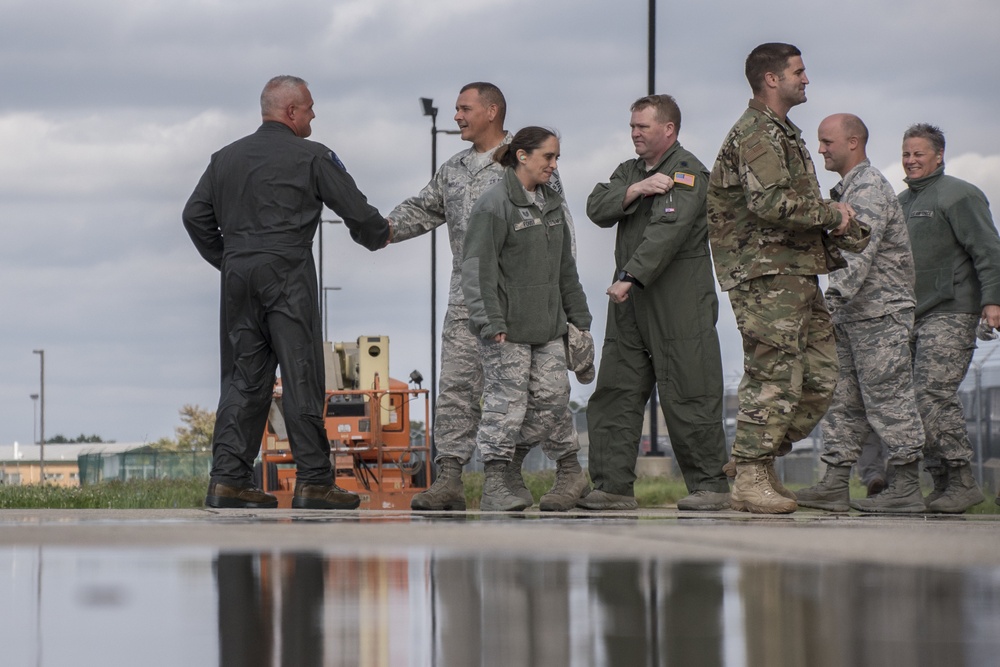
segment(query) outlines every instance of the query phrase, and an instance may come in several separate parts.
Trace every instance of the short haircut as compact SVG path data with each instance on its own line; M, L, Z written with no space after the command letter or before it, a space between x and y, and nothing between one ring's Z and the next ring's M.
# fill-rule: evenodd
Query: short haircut
M867 127L864 123L858 116L851 114L845 114L842 118L842 126L848 137L858 137L863 147L866 147L869 137L869 132Z
M270 116L276 114L287 104L288 94L298 95L300 86L308 86L307 82L299 77L287 75L274 76L268 81L263 90L260 99L262 116Z
M766 43L758 46L748 55L745 65L745 73L752 90L756 94L762 91L764 87L764 77L769 72L780 76L784 71L790 58L796 56L801 56L801 51L793 45L782 43Z
M502 128L505 119L506 111L506 101L502 92L496 85L486 82L473 82L467 84L461 88L460 94L469 90L476 90L486 106L493 104L497 104L498 110L497 117Z
M909 127L904 133L903 139L904 141L911 138L924 138L930 142L935 152L939 154L943 154L945 147L945 139L943 131L938 127L928 123L917 123Z
M529 154L537 149L551 137L558 138L558 134L553 130L536 126L528 126L518 131L509 144L501 145L494 153L493 159L503 167L514 167L517 163L516 155L518 150L523 150Z
M640 98L631 105L630 111L634 112L651 107L655 109L656 119L661 123L673 122L675 126L675 134L679 134L681 123L681 112L675 99L671 95L662 94L660 95L651 95Z

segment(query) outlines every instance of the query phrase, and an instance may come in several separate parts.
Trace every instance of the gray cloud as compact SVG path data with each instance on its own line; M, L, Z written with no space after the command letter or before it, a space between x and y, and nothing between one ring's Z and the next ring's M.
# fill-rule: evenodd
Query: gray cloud
M450 129L457 88L470 80L492 80L503 88L510 104L509 129L535 123L556 127L563 137L561 170L578 228L580 267L598 332L603 329L613 233L591 226L583 213L589 190L631 154L627 106L646 91L646 3L556 0L492 2L383 0L307 1L291 6L260 2L94 2L6 2L0 32L0 147L0 307L5 315L0 353L0 442L29 441L32 431L31 393L37 391L38 359L31 349L46 348L48 409L46 433L95 433L122 441L170 436L184 402L213 407L217 397L217 273L200 259L180 226L180 210L213 151L257 127L259 88L274 73L296 73L310 81L318 112L313 138L336 149L372 202L385 211L420 188L429 176L429 120L421 116L417 97L432 96L440 109L437 126ZM996 25L1000 25L1000 6L987 0L966 0L947 7L925 0L897 4L848 1L836 5L768 0L754 3L700 2L658 4L657 87L678 97L685 115L680 140L710 166L722 138L750 96L741 70L746 53L760 41L792 41L802 48L810 79L809 102L791 112L814 151L816 125L828 113L850 110L862 116L872 130L870 157L901 185L898 157L901 133L912 121L935 121L947 131L949 172L977 183L994 200L1000 199ZM351 244L343 228L326 228L326 283L344 288L330 295L330 333L338 341L381 332L390 335L392 375L403 378L415 367L429 378L429 239L418 239L372 254ZM739 341L725 297L720 322L728 378L740 373ZM451 259L444 230L439 234L438 315L443 316ZM457 137L439 136L439 160L464 147ZM829 189L837 176L823 172L820 184ZM573 388L583 398L593 386Z

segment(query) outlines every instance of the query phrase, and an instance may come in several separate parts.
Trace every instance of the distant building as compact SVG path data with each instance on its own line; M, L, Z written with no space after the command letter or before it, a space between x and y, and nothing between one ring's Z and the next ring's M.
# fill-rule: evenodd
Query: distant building
M80 486L78 457L83 454L105 454L112 455L148 447L148 443L140 442L134 443L87 443L45 444L45 482L62 486ZM0 484L36 484L40 482L41 462L41 446L36 444L15 444L0 444Z

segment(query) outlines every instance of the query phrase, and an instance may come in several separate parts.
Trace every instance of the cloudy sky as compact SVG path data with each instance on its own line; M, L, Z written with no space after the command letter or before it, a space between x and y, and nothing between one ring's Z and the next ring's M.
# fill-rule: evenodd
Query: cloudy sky
M180 406L191 403L214 409L218 396L217 273L197 255L180 223L180 211L213 151L258 127L260 88L274 74L295 74L308 79L317 105L312 137L336 150L372 203L385 212L420 189L430 176L430 121L421 115L418 97L432 97L440 109L439 128L449 129L458 88L470 80L490 80L506 91L509 130L533 123L554 127L563 135L561 171L578 228L580 268L599 332L603 330L614 233L588 223L584 203L592 187L632 154L628 133L628 105L647 90L646 0L303 0L292 4L246 0L0 0L0 303L3 319L0 347L0 443L31 442L34 424L31 394L39 390L39 349L46 350L46 435L92 433L122 442L172 437ZM994 0L879 2L723 1L659 2L657 20L656 91L674 94L684 113L681 142L710 166L722 139L750 98L742 67L745 56L758 42L789 41L802 48L809 78L808 103L791 111L816 157L815 127L830 112L858 113L871 128L870 158L901 189L900 135L911 122L932 121L946 130L948 172L978 184L994 202L1000 201L1000 39L1000 5ZM430 377L429 236L372 254L352 244L343 228L327 229L325 285L343 288L330 294L330 335L336 341L375 333L391 336L391 374L405 379L413 368ZM720 324L727 381L741 373L738 338L728 301L722 296ZM443 317L450 256L445 232L438 236L438 316ZM465 147L456 136L439 135L440 160ZM592 386L574 386L574 398L586 399ZM824 171L820 184L827 190L838 178Z

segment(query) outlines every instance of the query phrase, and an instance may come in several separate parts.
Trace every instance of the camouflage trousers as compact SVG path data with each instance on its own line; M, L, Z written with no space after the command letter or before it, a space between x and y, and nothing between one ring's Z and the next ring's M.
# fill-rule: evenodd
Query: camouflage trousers
M461 460L463 465L470 460L474 452L481 411L480 407L483 389L483 372L477 345L477 337L471 333L468 327L468 316L464 308L449 305L442 331L441 366L438 394L436 400L433 430L437 461L444 457L453 457Z
M483 408L477 438L482 461L511 460L517 444L540 445L549 459L557 460L580 449L569 409L570 387L562 337L541 345L533 345L479 340L484 375Z
M820 421L832 399L838 372L833 325L816 277L778 274L759 277L743 282L728 292L743 342L744 352L744 374L738 390L739 407L732 453L737 460L753 460L787 453L788 446L782 448L782 442L790 444L807 436Z
M953 467L967 464L973 457L973 450L968 435L963 407L958 395L958 389L968 370L975 348L975 331L979 318L978 314L958 313L935 313L922 316L916 321L910 340L911 353L913 358L913 376L917 402L926 434L924 450L925 468Z
M908 342L912 331L913 311L908 310L879 317L836 325L836 346L840 370L831 406L823 420L824 462L836 466L847 466L856 463L867 439L873 432L886 444L889 464L903 465L920 459L925 437L914 391L912 364Z

